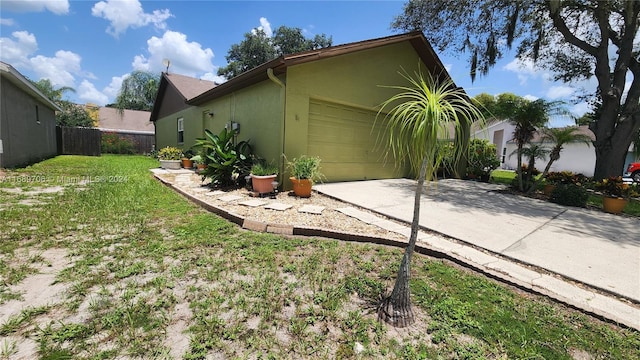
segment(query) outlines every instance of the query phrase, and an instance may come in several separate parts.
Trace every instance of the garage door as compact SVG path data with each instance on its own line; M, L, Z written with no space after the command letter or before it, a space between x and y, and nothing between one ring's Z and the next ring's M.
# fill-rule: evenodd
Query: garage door
M322 163L322 171L326 177L326 181L344 181L391 178L403 176L402 171L398 170L392 160L385 163L384 152L376 142L380 128L384 132L383 126L378 125L373 129L376 116L375 112L323 101L311 100L309 110L308 147L308 154L320 156Z

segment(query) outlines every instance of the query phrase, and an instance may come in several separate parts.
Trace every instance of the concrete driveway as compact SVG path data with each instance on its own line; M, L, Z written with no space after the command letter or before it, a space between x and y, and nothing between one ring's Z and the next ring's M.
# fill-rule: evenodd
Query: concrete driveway
M608 214L600 211L561 206L547 202L500 192L503 187L498 185L450 179L438 181L437 185L423 190L420 219L421 228L429 229L515 260L535 266L640 303L640 219ZM416 182L408 179L380 180L322 184L314 186L319 192L404 222L411 223Z

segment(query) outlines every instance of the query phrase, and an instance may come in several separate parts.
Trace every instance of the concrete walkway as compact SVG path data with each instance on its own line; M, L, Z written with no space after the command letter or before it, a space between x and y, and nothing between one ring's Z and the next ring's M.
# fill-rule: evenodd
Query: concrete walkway
M444 238L422 234L418 239L423 245L452 254L469 262L509 276L515 283L640 330L640 220L591 210L561 206L547 202L499 192L502 187L497 185L449 179L438 182L436 187L424 190L421 203L420 226L440 233L459 241L448 241ZM313 186L321 193L407 223L411 223L416 182L408 179L382 180L323 184Z

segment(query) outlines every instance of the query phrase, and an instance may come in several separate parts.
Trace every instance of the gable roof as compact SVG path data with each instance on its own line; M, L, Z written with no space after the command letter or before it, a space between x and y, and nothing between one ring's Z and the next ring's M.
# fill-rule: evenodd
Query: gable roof
M98 111L98 129L105 131L145 132L152 133L155 131L154 124L150 121L150 112L146 111L130 110L125 109L121 114L116 108L106 107L100 107Z
M409 33L374 39L340 45L288 55L284 55L245 72L218 86L189 99L187 103L191 105L200 105L211 100L268 79L267 69L272 69L275 75L284 73L289 66L320 60L350 53L408 41L414 48L427 67L437 74L450 78L445 68L422 32L417 31Z
M161 78L153 108L150 115L150 121L154 121L157 120L160 109L160 105L169 86L173 87L182 96L182 100L186 103L188 99L192 98L209 90L216 87L216 83L209 81L177 74L172 74L163 72Z
M50 108L55 111L62 111L62 109L41 92L38 88L34 85L11 65L0 61L0 72L1 76L9 81L26 93L40 101L46 105Z

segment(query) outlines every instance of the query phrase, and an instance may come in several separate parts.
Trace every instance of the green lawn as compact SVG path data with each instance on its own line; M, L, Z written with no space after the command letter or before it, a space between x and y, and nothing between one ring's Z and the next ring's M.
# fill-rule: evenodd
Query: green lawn
M389 247L322 239L290 238L245 231L193 205L151 177L148 169L157 166L157 161L139 156L103 156L99 158L62 156L8 174L0 188L21 188L27 190L70 184L63 193L34 195L0 192L0 305L23 297L13 288L38 272L57 265L46 258L54 250L67 252L66 263L56 278L58 283L68 286L62 303L29 307L0 324L0 357L10 358L25 342L35 348L41 359L183 358L187 359L228 358L314 359L319 358L463 359L563 359L582 358L627 359L640 358L640 333L597 320L539 296L526 294L438 260L420 255L414 256L411 287L418 323L409 329L397 330L376 321L374 307L381 291L391 289L403 250ZM17 205L27 199L38 200L41 204ZM356 343L362 345L362 353L355 354ZM93 180L83 190L82 180Z

